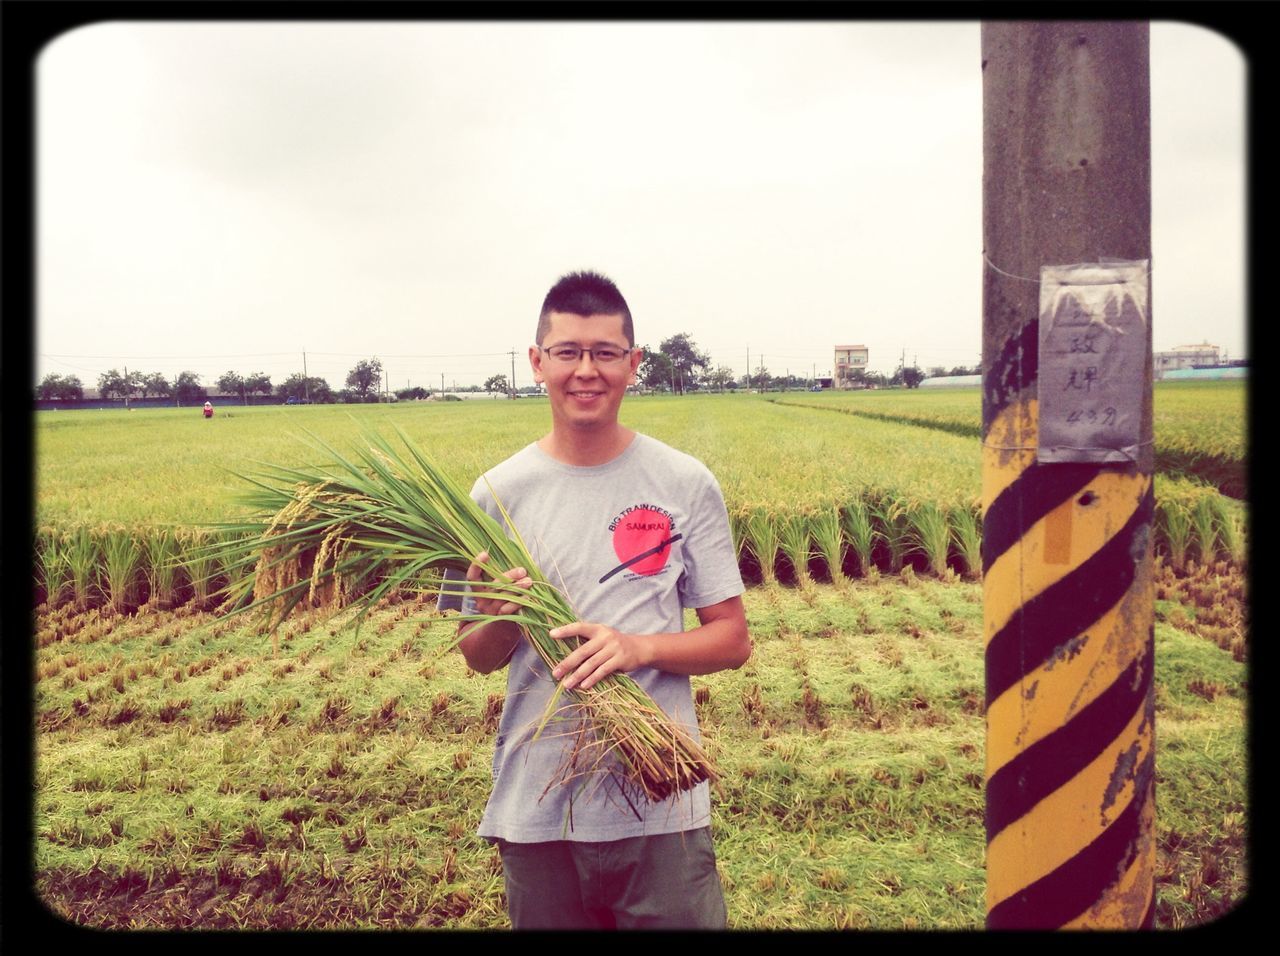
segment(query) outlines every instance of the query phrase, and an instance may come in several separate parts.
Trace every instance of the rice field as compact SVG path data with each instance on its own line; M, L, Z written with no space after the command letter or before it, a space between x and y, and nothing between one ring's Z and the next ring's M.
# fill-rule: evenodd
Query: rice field
M499 858L474 832L485 798L504 677L470 673L448 646L452 625L416 594L390 594L358 630L313 610L284 623L278 654L255 626L217 612L242 571L210 550L211 524L235 518L254 462L298 467L321 460L303 431L350 449L363 429L401 427L462 484L544 432L545 402L224 408L206 422L191 409L37 414L34 698L36 726L33 819L36 898L75 924L111 929L492 928L507 925ZM744 668L693 681L709 757L724 771L712 819L732 929L980 928L984 920L983 733L980 465L976 437L922 420L979 413L971 392L645 398L623 403L625 423L703 458L723 486L749 587L745 601L756 652ZM1157 927L1176 928L1212 921L1246 895L1245 713L1247 697L1246 509L1200 474L1157 474L1156 645ZM1156 388L1157 413L1185 400L1184 420L1200 415L1208 455L1221 437L1212 415L1242 417L1243 389L1192 392ZM833 413L866 401L886 417Z
M307 431L340 449L352 447L362 429L401 429L435 457L449 477L467 486L481 471L541 435L546 426L546 403L530 398L519 402L409 403L385 406L229 407L207 421L183 408L37 414L35 602L128 608L155 599L162 607L192 600L204 608L227 582L227 572L207 556L212 525L241 515L245 476L270 464L302 467L322 457L308 444ZM702 458L721 482L748 581L798 584L912 568L921 573L975 577L980 573L980 462L976 438L960 429L977 425L977 390L765 396L708 395L633 399L623 405L624 423ZM1242 566L1246 552L1246 506L1193 470L1157 471L1157 548L1177 567L1223 559ZM1189 444L1179 462L1220 463L1233 454L1243 470L1243 384L1234 383L1176 383L1157 388L1157 445ZM1226 421L1235 422L1235 445Z
M1164 474L1199 480L1234 498L1247 497L1247 430L1246 383L1242 381L1186 381L1156 383L1153 393L1156 470ZM864 418L922 426L957 435L981 437L981 389L967 388L830 392L776 396L776 402L860 416Z

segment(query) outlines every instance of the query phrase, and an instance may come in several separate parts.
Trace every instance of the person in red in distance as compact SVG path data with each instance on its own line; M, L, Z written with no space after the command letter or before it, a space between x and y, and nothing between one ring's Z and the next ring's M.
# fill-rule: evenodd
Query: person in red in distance
M203 417L207 419L212 418L214 413L211 402L205 401L203 408Z
M720 487L705 466L688 455L619 424L619 409L641 361L627 304L611 280L590 271L562 276L545 299L528 361L550 399L551 431L478 479L471 495L500 522L499 500L540 566L565 593L583 619L550 632L557 638L581 640L581 644L550 672L512 622L464 623L458 645L470 667L484 673L507 666L507 690L493 759L493 788L478 833L497 843L502 858L509 912L514 928L724 928L726 912L709 831L710 801L706 783L656 804L626 797L605 769L573 765L576 718L563 693L552 703L559 686L589 688L611 672L626 671L673 718L698 739L690 676L742 666L751 652L736 556ZM496 614L512 613L514 605L497 600L461 598L455 584L443 587L439 605ZM470 582L483 581L487 554L479 554L466 575ZM524 587L532 584L524 567L503 573ZM683 609L694 608L700 625L685 632ZM558 707L551 722L541 725L548 706ZM573 767L574 780L562 783L565 767Z

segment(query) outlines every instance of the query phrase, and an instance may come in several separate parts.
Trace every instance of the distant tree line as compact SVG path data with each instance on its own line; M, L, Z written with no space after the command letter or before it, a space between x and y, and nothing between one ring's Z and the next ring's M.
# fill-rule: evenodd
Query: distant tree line
M55 374L48 374L36 388L36 397L41 400L81 400L83 396L83 385L80 379L76 375L63 376Z
M347 375L344 389L336 392L324 378L295 373L273 387L270 376L260 371L245 373L230 370L216 379L217 394L237 396L246 405L256 395L269 396L273 394L286 401L321 403L378 401L382 396L383 366L378 358L358 361ZM192 371L182 371L171 382L160 372L123 371L112 369L99 375L97 385L100 398L108 401L155 398L171 398L179 405L198 404L208 400L209 391L201 382L201 375ZM35 399L43 401L84 401L84 383L75 375L47 374L35 388ZM428 389L404 389L396 393L396 398L426 398L431 394Z

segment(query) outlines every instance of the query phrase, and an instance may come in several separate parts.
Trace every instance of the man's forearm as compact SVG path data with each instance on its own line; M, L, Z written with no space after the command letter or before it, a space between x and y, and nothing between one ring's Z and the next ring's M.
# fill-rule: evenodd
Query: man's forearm
M667 672L685 675L701 675L741 667L751 655L751 645L745 625L732 620L716 620L686 632L667 634L635 635L636 639L644 649L641 654L645 665Z
M520 627L511 621L490 621L484 623L470 622L459 625L460 638L457 645L469 667L480 673L489 673L505 665L509 660L521 635Z

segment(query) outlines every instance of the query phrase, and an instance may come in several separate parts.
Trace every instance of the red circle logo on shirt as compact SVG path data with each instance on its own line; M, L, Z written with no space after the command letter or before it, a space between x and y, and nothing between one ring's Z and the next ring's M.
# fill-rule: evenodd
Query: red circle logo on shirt
M671 520L667 514L647 507L633 509L619 520L613 531L613 548L620 562L626 563L640 555L657 548L654 552L627 566L626 571L641 575L652 575L662 570L666 565L671 549Z

